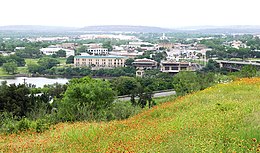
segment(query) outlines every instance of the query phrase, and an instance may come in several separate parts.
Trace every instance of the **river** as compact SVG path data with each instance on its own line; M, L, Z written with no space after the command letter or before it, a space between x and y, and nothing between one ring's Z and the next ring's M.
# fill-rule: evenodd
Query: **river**
M15 84L13 83L17 84L15 85L22 84L25 82L28 84L33 84L37 86L35 87L42 87L46 84L52 84L56 83L65 84L70 80L66 78L54 78L38 77L10 77L12 78L7 77L5 78L0 78L0 82L5 81L7 81L7 84Z

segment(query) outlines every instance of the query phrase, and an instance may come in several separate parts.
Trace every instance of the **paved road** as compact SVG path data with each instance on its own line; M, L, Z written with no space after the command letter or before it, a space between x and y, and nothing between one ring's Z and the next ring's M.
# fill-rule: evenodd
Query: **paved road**
M174 91L168 91L166 92L162 92L153 94L153 97L164 97L167 96L174 95L177 93ZM124 98L120 98L118 99L122 101L126 101L130 100L130 97L122 97Z

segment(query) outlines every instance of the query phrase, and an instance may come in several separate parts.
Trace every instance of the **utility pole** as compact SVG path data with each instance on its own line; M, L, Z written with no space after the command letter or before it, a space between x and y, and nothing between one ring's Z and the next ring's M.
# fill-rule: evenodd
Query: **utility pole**
M23 81L24 81L24 85L26 85L26 80L28 80L24 78Z

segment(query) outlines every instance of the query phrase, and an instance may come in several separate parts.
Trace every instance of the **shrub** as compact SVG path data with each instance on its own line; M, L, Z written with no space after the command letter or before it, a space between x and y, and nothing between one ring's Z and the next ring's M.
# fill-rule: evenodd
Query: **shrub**
M31 126L29 125L31 125L31 121L30 121L26 118L22 118L21 120L17 122L17 130L22 131L28 130Z
M173 81L174 90L176 91L177 95L185 95L185 94L200 90L201 88L200 79L196 73L194 72L182 71L174 76Z
M88 77L83 77L85 78L77 79L72 79L70 82L62 100L58 105L58 114L60 118L64 121L87 120L91 120L96 118L103 110L110 107L114 100L116 95L114 91L110 88L110 83L107 81L92 79Z
M128 101L125 102L121 101L117 101L110 107L109 112L107 118L107 120L121 120L126 119L132 116L137 114L138 113L142 110L139 106L134 106Z
M35 131L39 133L49 129L49 124L47 120L45 119L39 119L35 121L36 124L34 130L35 128Z

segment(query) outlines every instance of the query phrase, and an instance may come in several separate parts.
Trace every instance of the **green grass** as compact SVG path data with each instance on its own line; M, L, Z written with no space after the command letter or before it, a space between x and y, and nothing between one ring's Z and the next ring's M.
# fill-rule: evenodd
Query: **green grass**
M25 67L18 67L16 73L19 74L28 74L28 70L26 65ZM12 74L9 74L4 71L2 67L0 67L0 76L12 76ZM33 63L35 63L36 64L38 60L39 59L25 59L26 64Z
M16 73L23 74L27 74L28 72L27 67L18 67ZM13 74L8 74L8 73L4 71L2 67L0 67L0 76L10 76Z
M257 152L260 148L260 101L260 77L253 79L244 79L227 84L220 84L206 89L202 91L178 98L171 102L164 103L149 110L143 112L129 119L121 121L94 123L79 122L75 123L59 123L50 130L40 134L30 132L26 132L19 134L7 135L0 135L0 151L7 152L182 152L214 152Z
M37 64L37 63L39 59L25 59L26 64Z
M57 58L60 63L60 64L65 65L66 65L66 58Z
M25 59L26 64L30 64L29 63L33 64L37 64L37 63L39 59ZM59 64L66 65L66 58L55 58L61 63Z
M159 105L163 103L173 101L177 98L176 95L172 95L172 96L161 97L153 98L153 100L157 103L155 104L159 104Z
M20 74L28 74L28 70L27 67L18 67L17 72Z
M0 76L10 76L10 74L8 74L8 73L4 71L2 67L0 67Z
M28 74L28 72L27 67L18 67L16 73L17 74ZM4 71L2 67L0 67L0 76L12 76L12 74L8 74L8 73Z

